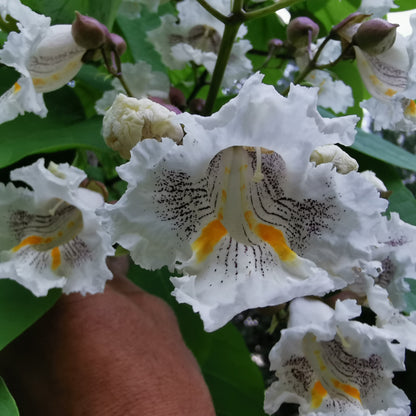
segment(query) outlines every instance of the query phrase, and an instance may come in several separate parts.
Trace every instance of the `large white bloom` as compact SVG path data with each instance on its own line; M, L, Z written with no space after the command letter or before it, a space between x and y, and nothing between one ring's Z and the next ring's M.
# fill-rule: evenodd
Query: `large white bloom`
M14 279L38 296L46 295L50 288L62 287L64 292L94 293L103 291L106 280L111 279L112 275L105 263L106 256L113 254L110 238L102 229L100 220L94 210L103 205L103 200L100 194L78 187L86 175L82 171L67 164L51 165L49 169L45 168L43 158L31 165L11 171L11 179L22 181L30 185L33 190L15 187L12 183L5 185L0 183L0 278Z
M45 117L47 112L43 99L42 93L55 90L63 86L73 78L82 66L81 58L85 52L84 48L79 47L72 38L71 25L60 25L50 26L50 18L35 13L28 7L21 4L19 0L1 0L0 5L0 13L3 19L10 16L18 21L17 25L19 32L11 32L0 53L0 63L13 67L22 75L12 88L0 97L0 123L13 119L26 111Z
M375 130L386 129L400 130L410 132L416 128L416 105L414 101L416 95L416 13L409 18L413 29L412 34L406 38L399 34L396 35L396 39L392 47L383 53L376 55L371 55L361 50L358 46L354 46L357 64L363 81L372 98L361 103L362 107L368 110L374 121Z
M409 401L403 391L392 384L393 371L404 370L404 347L398 344L392 344L383 331L365 324L350 320L360 314L360 308L352 301L337 302L335 311L320 301L298 298L290 304L290 313L289 328L282 331L281 339L270 352L271 370L275 371L278 378L268 389L265 396L265 411L272 415L284 402L299 403L299 416L322 416L326 415L339 416L406 416L410 414Z
M150 96L167 100L168 97L170 84L168 76L161 72L153 71L151 65L143 61L140 61L133 64L131 63L122 63L121 68L124 80L133 96L138 99ZM125 93L125 91L119 80L116 78L111 82L114 89L104 92L102 97L96 102L95 107L98 114L105 115L106 111L110 108L119 93Z
M187 63L192 61L199 65L205 66L209 73L213 73L224 28L224 24L207 12L196 0L185 0L177 4L178 16L169 15L161 16L162 23L160 27L148 33L148 39L160 54L165 65L172 69L183 69ZM252 71L250 60L244 56L251 48L250 41L241 39L248 30L242 25L237 35L237 40L233 47L229 61L224 75L223 86L227 87L232 85L234 81L244 78ZM222 14L229 15L231 8L231 0L214 0L209 3Z
M355 277L354 269L371 244L375 244L372 228L377 226L387 201L380 199L375 188L357 173L338 174L330 162L317 166L308 160L314 148L322 144L338 143L349 145L353 142L355 117L323 119L316 110L316 90L297 86L291 88L288 98L281 97L273 87L262 84L260 75L256 74L245 83L239 95L210 118L183 114L176 119L184 125L186 134L181 146L170 140L144 140L132 149L130 162L119 168L119 175L130 184L127 191L116 205L106 207L105 215L115 240L130 251L135 262L146 268L154 269L167 265L171 270L178 269L185 276L173 279L177 300L191 304L201 315L207 330L214 330L227 322L233 315L247 308L283 303L297 296L309 294L321 295L329 291L346 285L346 281Z

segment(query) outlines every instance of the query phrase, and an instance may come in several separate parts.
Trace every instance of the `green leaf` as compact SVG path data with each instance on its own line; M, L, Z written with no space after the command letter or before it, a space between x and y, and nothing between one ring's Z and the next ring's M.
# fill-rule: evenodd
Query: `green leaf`
M140 61L144 61L149 63L155 71L166 72L166 68L162 62L160 56L156 51L151 43L146 40L148 32L156 28L160 25L160 19L158 15L147 11L144 8L140 19L130 19L121 15L117 19L117 23L119 26L123 36L127 43L135 62Z
M63 123L50 117L42 119L32 114L28 114L15 120L0 125L0 168L6 167L28 155L43 153L49 153L67 149L82 148L102 150L107 150L106 146L100 134L102 123L102 117L96 117L83 121L74 124L70 123Z
M19 416L19 412L17 407L15 401L11 395L3 379L0 376L0 415L5 416Z
M360 128L356 128L357 131L354 143L349 148L357 151L363 154L395 166L414 171L416 170L416 155L415 155L400 147L384 139L378 135L366 132ZM317 109L323 117L331 118L336 117L329 111L320 107Z
M81 13L95 18L107 26L110 30L116 17L117 11L121 2L121 0L45 0L23 0L22 2L37 12L52 17L52 24L71 24L75 17L75 11L79 11Z
M6 279L0 279L0 350L29 327L37 320L48 310L52 307L61 294L60 290L51 290L46 297L36 297L28 290L14 281Z
M335 25L345 18L350 14L356 12L358 7L360 3L360 0L351 0L347 1L345 0L341 1L337 0L315 0L313 1L308 1L306 2L309 12L312 13L314 20L317 19L325 28L327 32Z
M198 361L213 398L217 416L263 416L264 384L259 370L251 360L243 339L241 335L231 323L212 333L208 333L203 330L202 323L198 315L194 313L188 305L178 304L171 294L173 287L169 280L170 273L165 269L153 272L147 271L133 265L130 270L129 277L145 290L162 298L170 304L176 313L182 334L186 343L193 353Z
M391 11L392 12L404 11L411 10L415 9L416 5L414 0L395 0L395 4L399 6L398 8L392 8Z
M414 225L416 225L416 200L410 190L403 184L401 178L392 168L386 167L381 171L377 172L377 175L382 179L386 186L392 193L389 198L389 205L388 212L398 212L402 220Z
M350 147L362 153L395 166L414 171L416 170L416 155L415 155L392 143L384 139L377 135L365 132L362 129L358 128L356 138L354 144Z

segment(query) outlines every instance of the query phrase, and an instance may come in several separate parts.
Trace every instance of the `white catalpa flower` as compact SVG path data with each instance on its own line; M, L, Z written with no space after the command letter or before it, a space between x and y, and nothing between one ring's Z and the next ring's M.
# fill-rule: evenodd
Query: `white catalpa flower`
M403 391L392 384L393 371L404 370L404 347L398 344L392 344L390 339L379 329L359 322L350 320L360 314L360 308L351 299L343 302L338 301L334 310L320 301L298 298L290 304L290 317L288 329L282 331L281 339L272 349L270 353L271 370L275 371L278 378L266 391L265 400L265 411L269 414L275 413L284 402L299 404L299 416L310 416L406 416L410 414L409 401Z
M391 213L391 218L384 221L376 231L376 237L380 243L374 249L372 253L372 259L376 260L381 262L382 268L381 272L375 278L375 283L387 290L390 300L396 308L403 310L407 307L404 298L404 293L410 290L403 278L411 278L416 279L416 260L415 256L416 248L416 227L402 221L397 213Z
M397 34L393 45L384 52L377 54L367 53L358 46L354 46L357 65L363 82L372 98L361 103L361 107L367 109L374 121L375 130L390 129L410 132L416 128L416 105L414 101L416 94L416 14L413 14L410 20L413 30L412 34L407 37ZM360 24L354 26L352 32L359 28Z
M143 61L140 61L136 63L122 63L121 68L124 79L133 96L138 99L150 96L159 98L164 100L168 99L170 84L168 76L161 72L153 71L151 65ZM119 93L126 93L119 80L115 78L112 82L113 89L108 91L104 92L102 98L97 101L95 105L95 109L98 114L105 115L106 111L110 108Z
M64 293L76 292L87 293L95 293L104 291L105 280L113 278L105 263L106 256L114 253L109 236L102 230L101 223L94 211L105 203L100 194L78 187L86 175L78 169L65 164L56 165L52 163L47 170L44 165L45 160L41 159L29 166L13 170L10 175L12 180L23 181L33 189L17 188L12 184L0 184L0 277L15 280L30 290L37 296L46 295L49 289L57 287L63 288Z
M370 14L374 17L382 17L389 13L392 8L396 8L398 7L394 2L394 0L362 0L358 11L366 14Z
M42 94L60 88L70 81L78 72L82 65L81 59L86 50L76 44L71 33L71 25L60 25L50 26L50 18L35 13L28 7L21 4L19 0L4 1L0 1L0 13L3 19L10 16L18 21L17 25L19 32L11 31L0 53L0 63L13 67L22 75L14 85L14 86L0 97L0 123L13 119L26 111L34 113L42 117L46 116L47 110L44 103Z
M210 14L197 2L193 0L185 0L177 4L178 16L169 15L161 16L162 23L160 27L148 33L148 39L160 54L165 65L172 69L182 69L190 62L205 66L209 73L213 73L224 28L224 24ZM237 35L237 40L233 47L229 61L224 76L223 87L231 87L235 81L246 77L252 70L251 63L245 55L252 47L248 40L241 39L247 32L246 27L241 26ZM231 0L211 0L210 5L223 14L228 15L231 9Z
M287 99L281 96L272 87L261 83L262 75L256 74L246 81L238 96L225 105L219 112L209 117L180 114L176 120L184 125L186 134L181 146L170 140L143 140L132 149L130 162L118 168L120 176L128 182L128 189L116 205L106 206L105 215L114 239L131 252L132 258L144 268L155 269L166 265L183 273L183 277L173 279L177 300L191 304L201 315L207 330L215 330L237 313L248 308L278 304L306 294L322 295L331 290L345 286L347 280L355 278L354 268L363 257L371 244L376 244L371 227L376 227L386 206L373 186L355 172L341 175L328 163L317 166L309 160L312 151L319 145L334 143L349 145L353 142L355 117L323 119L316 110L316 90L293 85Z
M413 311L410 316L403 315L392 303L389 296L389 292L384 288L376 284L372 284L367 291L367 299L368 305L376 314L376 325L384 331L388 337L397 341L406 348L413 351L416 351L416 311Z
M360 296L368 296L368 292L376 285L386 290L392 306L400 311L405 310L407 306L405 298L405 294L410 290L409 285L406 283L405 278L416 279L416 260L414 254L416 250L416 227L402 221L397 213L391 213L391 219L384 217L380 222L378 228L374 230L374 234L378 242L371 250L371 255L369 259L375 262L375 267L373 267L371 262L367 263L368 270L365 266L357 269L358 279L348 288Z

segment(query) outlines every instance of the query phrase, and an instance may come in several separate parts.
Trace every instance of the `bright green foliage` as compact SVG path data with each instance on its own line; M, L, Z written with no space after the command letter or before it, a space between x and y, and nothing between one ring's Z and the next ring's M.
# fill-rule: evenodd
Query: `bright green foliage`
M103 23L111 29L117 13L121 0L73 0L69 1L63 0L56 0L52 1L44 0L23 0L22 2L30 7L37 12L52 17L52 24L69 24L74 20L75 16L74 12L78 11L83 14L93 17Z

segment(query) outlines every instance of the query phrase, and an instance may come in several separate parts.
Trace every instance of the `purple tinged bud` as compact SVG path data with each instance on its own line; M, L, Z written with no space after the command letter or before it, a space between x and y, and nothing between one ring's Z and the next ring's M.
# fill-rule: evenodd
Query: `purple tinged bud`
M287 39L294 47L299 48L307 46L309 42L309 38L313 42L317 37L319 33L319 27L314 21L307 17L302 16L294 19L288 24L287 29Z
M351 42L352 37L361 23L369 18L372 15L356 12L351 14L344 19L339 23L333 27L331 31L332 37L339 37L344 40Z
M399 25L390 23L383 19L375 18L361 24L353 37L353 43L359 47L362 50L366 52L370 55L378 55L390 49L393 45L396 38L396 30Z
M274 51L284 46L284 42L280 39L274 38L276 39L271 39L268 43L268 50L270 51Z
M169 100L171 104L182 110L184 110L186 106L186 99L182 91L179 89L175 87L170 87L169 94Z
M196 98L192 100L189 105L189 112L192 114L199 114L199 115L203 114L205 105L205 100L204 100L201 98Z
M127 47L126 43L123 38L119 35L114 33L110 33L108 37L109 41L113 46L118 56L120 56L126 51Z
M105 25L104 25L94 18L87 16L83 15L76 11L76 17L72 25L72 35L76 43L80 46L88 50L92 49L96 49L100 47L104 44L108 31Z

